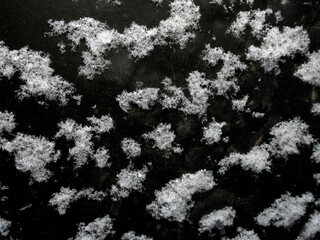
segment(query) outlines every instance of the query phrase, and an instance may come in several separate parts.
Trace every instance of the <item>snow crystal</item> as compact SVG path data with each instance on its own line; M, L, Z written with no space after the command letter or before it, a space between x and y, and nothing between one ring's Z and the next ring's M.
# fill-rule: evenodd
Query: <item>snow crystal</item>
M152 240L152 238L150 238L144 235L137 236L135 232L134 231L130 231L126 233L121 237L121 240Z
M263 39L263 41L260 47L250 46L246 55L248 60L259 61L266 72L270 72L274 70L278 73L280 72L278 64L282 57L289 57L293 58L296 53L300 53L303 54L307 53L310 40L308 35L306 31L301 27L298 26L294 28L284 27L283 31L281 32L278 27L271 28L267 31L267 35Z
M211 213L204 216L200 219L199 224L199 233L203 233L203 232L207 231L211 232L212 229L216 228L220 230L227 226L232 226L236 214L235 210L231 207L225 207L225 208L211 212Z
M320 223L320 213L317 211L315 211L310 217L306 224L305 225L302 231L297 238L297 240L301 240L314 239L315 235L320 232L320 227L319 229Z
M164 218L170 221L174 221L181 222L187 217L188 212L193 206L192 196L197 193L211 190L216 184L213 177L212 171L201 170L193 174L188 173L181 176L183 177L173 180L169 181L160 191L156 189L155 193L156 199L150 204L146 207L148 211L154 218L159 219Z
M117 180L118 178L116 185L112 185L110 192L111 197L115 201L122 199L120 198L125 198L129 196L129 194L133 191L137 191L141 192L143 189L143 185L141 184L145 181L148 170L145 166L140 170L137 170L133 169L132 165L129 165L126 169L122 169L117 175Z
M312 194L308 192L309 193L302 194L301 196L297 196L293 197L291 193L287 193L283 194L280 198L275 200L270 207L262 211L256 218L257 223L262 226L268 226L272 225L278 227L290 228L290 227L306 213L307 204L313 202L314 198Z
M111 229L113 228L112 219L108 216L110 215L106 215L106 216L101 218L97 218L92 222L86 225L84 223L80 223L78 228L78 232L73 240L102 240L106 239L107 236L114 234L114 231Z
M26 83L21 86L18 92L19 99L28 98L32 96L39 97L43 97L47 100L53 101L56 100L62 105L66 105L69 97L73 94L74 90L73 85L64 80L61 76L53 75L54 71L50 66L51 62L49 55L46 55L42 52L33 51L27 47L22 48L19 50L14 50L10 51L8 47L4 45L4 41L0 41L0 77L3 76L10 79L16 72L20 72L20 79ZM37 102L41 103L43 102L39 101Z
M118 101L121 108L124 112L128 112L130 110L131 106L132 103L145 110L149 110L151 107L155 105L157 100L158 100L158 95L159 89L157 88L146 88L144 89L140 89L136 91L128 93L127 91L123 91L120 95L117 96L116 100Z
M51 177L52 173L46 169L46 165L51 162L56 162L60 156L60 152L54 149L56 143L48 141L45 137L40 137L18 133L12 141L6 141L2 146L2 148L15 156L15 163L16 167L19 171L26 172L30 172L31 176L34 180L39 182L46 181Z
M213 120L209 125L208 127L203 127L203 136L202 140L205 140L206 144L209 145L220 141L221 139L222 132L222 128L227 124L224 122L219 123L215 121L214 117Z
M265 114L266 113L255 112L253 112L251 113L252 117L257 118L263 118Z
M307 83L312 84L318 86L320 86L320 51L316 52L315 52L308 55L308 62L301 65L298 69L293 75L299 78L303 81Z
M130 138L124 138L121 142L121 146L122 150L126 155L128 159L134 158L140 156L141 152L141 148L139 143L138 143L134 140Z

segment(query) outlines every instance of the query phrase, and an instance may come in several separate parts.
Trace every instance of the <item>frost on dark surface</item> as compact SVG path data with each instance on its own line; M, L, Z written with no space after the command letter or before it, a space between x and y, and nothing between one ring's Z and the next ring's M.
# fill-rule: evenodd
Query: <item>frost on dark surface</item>
M208 1L196 0L57 0L53 1L27 0L14 0L1 3L0 14L0 238L16 240L55 240L59 239L94 240L151 240L205 240L209 239L264 240L319 239L320 136L319 41L320 4L314 0L212 0Z

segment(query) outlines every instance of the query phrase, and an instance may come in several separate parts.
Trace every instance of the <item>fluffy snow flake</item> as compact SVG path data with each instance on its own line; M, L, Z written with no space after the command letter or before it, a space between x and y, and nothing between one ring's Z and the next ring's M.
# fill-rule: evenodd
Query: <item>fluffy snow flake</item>
M202 233L206 231L212 232L210 231L215 228L220 229L222 229L227 226L232 226L236 214L235 210L231 207L225 207L225 208L211 212L211 213L204 216L200 219L199 224L199 230L198 228L199 233Z
M56 134L56 138L65 137L67 141L74 140L75 146L69 149L69 158L73 158L75 161L75 168L78 168L86 164L88 160L88 158L94 154L93 149L93 143L91 140L93 136L91 132L92 128L87 126L83 126L77 123L71 119L67 119L67 120L58 124L60 130Z
M0 137L3 132L7 132L9 133L13 131L13 130L16 126L14 115L14 114L7 111L3 112L0 112Z
M237 230L238 234L237 236L231 239L227 238L223 238L223 240L260 240L259 236L252 230L249 231L249 230L244 229L240 227Z
M293 58L296 53L305 54L307 53L310 41L309 37L306 31L301 27L298 26L294 28L284 27L283 31L280 31L278 27L274 27L269 29L265 37L263 37L263 41L260 47L250 46L248 52L246 56L248 60L259 61L266 72L270 72L274 70L278 73L280 72L278 64L282 57L289 57Z
M312 160L317 163L320 163L320 144L318 143L316 143L315 145L314 143L313 150L311 157Z
M128 93L127 91L123 91L120 95L117 96L116 100L118 101L121 108L124 112L128 112L131 108L131 104L136 104L136 105L144 110L148 110L153 106L155 105L158 99L158 95L159 89L157 88L143 88L145 89L140 89L136 91Z
M100 168L108 167L112 166L110 165L112 164L107 161L110 159L109 151L103 147L99 147L93 156L94 161L95 159L96 165L96 166Z
M312 105L311 112L314 116L320 116L320 103L315 103ZM319 63L320 65L320 62Z
M108 216L110 215L105 215L107 216L101 218L97 218L92 222L86 225L84 224L86 223L80 223L78 228L78 232L73 240L102 240L106 239L107 236L114 234L114 231L111 229L113 228L112 219Z
M320 232L320 227L319 229L320 223L320 213L317 211L315 211L310 217L309 219L303 228L302 232L301 232L297 238L297 240L301 240L314 239L315 235Z
M242 99L238 99L232 100L232 109L236 111L241 112L245 111L245 107L248 101L249 96L247 95L245 95Z
M299 78L303 81L307 83L312 84L318 86L320 86L320 51L316 52L315 52L308 55L308 62L301 65L298 69L293 75Z
M225 172L233 166L235 165L239 165L245 170L250 170L257 174L258 174L265 170L266 171L270 171L271 160L270 162L269 160L270 154L267 149L269 147L265 144L262 145L253 147L249 152L245 154L241 154L236 152L232 153L227 157L226 157L219 161L218 165L220 166L219 173L221 174L225 174Z
M2 149L3 149L14 155L16 168L20 171L25 172L29 172L33 180L40 182L48 180L52 174L47 168L46 170L46 165L51 162L56 162L60 156L60 152L54 149L55 145L54 142L49 142L46 138L29 135L18 133L15 138L11 141L7 141L2 145Z
M0 217L0 235L4 237L8 236L10 231L9 230L9 229L11 225L11 221L9 221Z
M171 124L166 124L160 123L155 130L148 133L144 134L141 136L147 140L153 140L154 144L153 147L155 147L161 150L167 151L171 151L171 150L176 153L180 153L183 151L182 150L179 146L175 146L175 147L172 145L174 140L176 136L172 130L171 132Z
M101 116L101 118L97 118L94 116L87 118L87 120L91 123L92 127L92 130L98 134L106 133L110 132L110 130L114 128L114 123L112 118L108 115L103 115L105 116Z
M32 96L37 97L44 97L45 100L56 101L62 105L66 105L74 91L73 85L64 80L61 76L53 75L54 71L50 66L51 62L50 58L42 52L34 51L26 47L19 50L14 50L10 51L8 47L4 45L4 41L0 41L0 77L4 76L10 79L16 72L19 72L20 79L26 84L21 85L18 95L19 99L28 98ZM42 103L42 100L37 102Z
M152 238L150 238L144 235L138 235L140 236L136 235L136 233L134 231L130 231L126 233L121 237L121 240L152 240Z
M205 141L207 145L211 145L211 144L221 141L222 129L226 124L225 122L221 122L221 123L216 122L214 118L213 117L213 121L210 123L209 123L208 127L204 127L203 130L203 136L202 140L204 140Z
M188 173L181 176L183 177L173 180L169 181L161 190L156 190L155 193L156 199L150 204L146 207L148 211L154 218L159 219L164 218L170 221L174 221L181 222L186 219L188 212L193 206L192 196L197 193L199 193L211 190L216 184L213 176L212 171L205 170L201 170L193 174Z
M105 192L94 191L94 189L90 188L82 190L78 192L76 189L72 189L63 187L61 187L60 191L56 193L53 194L51 199L49 201L49 206L51 206L56 207L60 215L64 215L72 202L76 201L82 198L86 198L90 200L102 201L106 196Z
M270 143L270 149L273 156L287 158L291 154L299 154L298 146L309 145L315 141L309 132L307 124L300 120L301 119L297 117L292 120L281 122L272 127L270 133L273 137Z
M122 150L126 155L128 159L134 158L140 156L141 152L141 148L139 143L134 140L130 138L124 138L121 142L121 146Z
M306 213L306 209L308 204L314 201L314 196L309 192L301 195L293 197L290 193L286 193L282 195L278 200L277 198L273 204L268 208L262 211L256 218L257 223L262 226L268 226L272 225L278 227L290 228L290 227Z
M110 194L111 195L113 200L116 201L122 198L125 198L129 196L132 191L137 191L141 192L143 189L143 185L142 185L146 178L146 175L148 171L147 167L144 166L141 170L135 170L130 164L126 169L122 169L118 175L117 173L117 183L111 187Z

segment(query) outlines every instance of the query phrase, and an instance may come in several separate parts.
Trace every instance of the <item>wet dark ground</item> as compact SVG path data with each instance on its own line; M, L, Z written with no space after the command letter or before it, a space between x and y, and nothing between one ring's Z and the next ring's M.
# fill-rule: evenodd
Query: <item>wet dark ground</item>
M255 176L237 167L232 168L223 178L216 174L218 185L211 191L194 196L195 204L190 213L190 220L180 224L163 220L154 220L144 207L154 200L154 191L161 188L169 181L189 172L195 172L201 169L217 170L217 162L234 150L245 153L257 143L268 141L270 128L276 123L299 116L310 126L310 131L316 138L320 136L319 119L310 114L312 103L319 101L319 89L303 83L292 75L296 68L307 59L301 55L280 65L281 75L265 74L258 63L245 62L245 50L252 44L260 45L256 39L247 34L239 40L224 34L239 10L249 10L247 6L236 7L234 13L225 13L222 7L209 4L207 0L195 0L201 11L200 30L195 32L197 36L182 50L176 45L155 48L148 57L135 61L124 48L107 54L112 63L110 69L90 81L78 76L78 67L82 64L81 50L85 49L84 44L73 54L68 46L66 53L61 55L56 44L66 37L44 37L44 33L49 31L48 19L71 21L84 17L92 17L121 32L133 22L151 27L158 25L159 21L168 17L168 0L160 8L148 0L123 0L121 6L108 6L102 2L97 3L93 0L80 0L76 2L69 0L0 0L0 37L11 50L28 46L32 49L49 53L56 73L75 85L78 93L83 95L81 106L72 101L63 108L52 102L47 106L39 105L34 98L18 101L14 95L21 82L17 73L11 80L3 79L0 83L0 111L8 110L15 114L18 125L16 131L34 135L42 135L50 139L56 134L58 122L70 118L84 124L86 117L110 114L116 125L111 134L105 134L96 144L110 149L112 168L97 169L92 162L75 172L71 161L66 161L70 143L62 140L56 142L57 148L62 149L62 157L48 168L55 173L47 183L30 183L30 176L16 170L13 157L5 152L0 152L0 180L3 185L9 186L9 190L0 192L9 199L0 203L0 216L12 221L10 234L13 239L65 239L76 236L78 222L90 223L93 219L109 214L114 220L115 235L109 239L120 239L125 232L132 230L156 239L219 239L224 236L234 237L238 226L253 230L263 239L295 239L308 217L308 213L290 231L276 227L261 228L256 225L253 218L287 190L294 195L310 191L319 198L319 192L312 175L320 171L320 167L309 160L311 149L303 148L300 155L291 155L288 161L281 159L273 161L272 172ZM163 77L170 77L176 86L186 86L185 79L194 69L205 72L208 78L214 78L220 67L209 68L201 58L201 53L207 43L242 56L242 60L249 65L249 71L239 73L239 96L249 94L249 107L254 111L266 113L262 119L254 119L249 114L233 112L230 99L218 97L211 100L207 119L215 118L219 122L224 121L228 124L222 133L230 138L229 143L219 143L208 146L201 143L203 123L195 116L186 116L178 111L162 110L160 105L156 105L151 111L145 111L134 107L125 115L114 98L124 90L131 91L137 89L137 81L143 82L143 87L159 87ZM78 189L89 187L104 191L116 182L116 174L129 164L120 148L120 142L125 137L132 137L143 144L142 155L133 161L137 169L152 161L152 167L144 184L145 190L141 193L132 193L128 198L115 202L108 198L100 203L83 199L73 203L65 215L59 215L56 210L47 205L52 193L58 192L62 185ZM284 20L279 26L304 26L311 39L310 52L320 48L320 5L314 0L310 6L292 0L286 5L281 5L279 1L256 1L254 8L281 10ZM181 156L172 154L168 159L144 142L140 135L151 130L161 122L171 123L177 137L175 141L185 149ZM221 231L215 231L213 237L206 234L198 236L198 221L205 214L225 206L232 206L237 212L237 217L233 226ZM24 210L18 210L31 203L31 207ZM212 40L213 33L217 40Z

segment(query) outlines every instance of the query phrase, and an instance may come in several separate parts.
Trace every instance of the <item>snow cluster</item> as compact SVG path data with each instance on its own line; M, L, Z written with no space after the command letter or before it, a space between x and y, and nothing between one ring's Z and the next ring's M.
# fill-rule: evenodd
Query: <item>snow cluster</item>
M204 140L205 141L207 145L211 145L211 144L221 141L222 129L226 124L225 122L221 122L221 123L215 121L214 117L213 120L211 123L209 123L208 127L203 127L203 136L202 140Z
M284 194L279 198L275 200L270 207L262 211L256 218L257 223L262 226L268 226L272 225L278 227L289 228L306 213L306 209L308 204L314 201L314 197L310 192L303 194L300 196L293 196L288 192Z
M51 199L49 201L49 206L51 206L56 207L60 215L61 215L65 214L71 203L76 201L82 198L86 198L90 200L101 201L105 198L107 194L105 192L97 191L96 191L92 188L85 189L80 191L75 190L77 189L73 189L62 187L61 187L60 191L56 193L53 194Z
M121 146L122 150L126 155L128 159L134 158L140 156L141 152L141 148L140 144L133 139L129 138L124 138L121 142Z
M14 115L13 113L6 111L2 112L0 112L0 137L2 133L5 132L11 133L16 126Z
M80 45L80 40L84 39L87 46L87 51L82 54L84 65L79 68L79 74L84 76L89 79L93 79L95 75L107 69L111 62L106 60L104 56L106 52L119 47L125 47L130 53L130 55L136 58L142 58L146 56L153 50L155 45L165 45L173 43L178 43L183 49L189 40L196 36L192 31L198 28L198 24L200 17L199 7L194 4L192 0L174 0L169 4L170 10L170 15L168 19L160 21L159 26L149 29L145 26L137 24L133 22L130 27L125 29L121 34L114 29L110 29L107 24L98 21L87 17L66 23L62 20L58 21L49 20L48 22L53 31L47 35L59 35L66 34L68 39L72 42L73 49Z
M314 144L313 149L312 156L311 154L311 159L316 163L320 163L320 145L319 143L315 143L317 144Z
M236 5L236 0L211 0L210 3L218 5L223 7L226 13L233 12ZM252 7L254 3L254 0L239 0L239 4L241 5L245 4L249 6L250 7Z
M1 217L0 218L0 235L4 237L8 236L10 231L9 229L11 225L11 221L9 221Z
M117 175L117 183L111 187L110 194L111 195L113 200L116 201L121 199L122 198L127 198L130 194L133 191L137 191L141 192L143 189L143 185L142 185L146 178L146 175L148 171L147 167L145 166L140 170L133 169L133 166L130 164L126 169L122 169Z
M130 231L126 233L121 237L121 240L152 240L152 238L150 238L144 235L139 235L138 237L134 231Z
M231 153L228 157L223 158L218 164L220 166L219 173L223 174L234 165L241 165L242 168L246 170L250 170L257 174L262 172L263 170L270 171L271 163L269 159L272 155L277 158L282 158L287 159L289 155L294 154L299 154L299 150L298 147L305 145L310 145L315 141L309 132L307 124L300 120L301 119L297 117L292 120L280 122L271 128L270 135L273 136L269 144L263 144L258 146L254 146L249 152L245 154L241 154L236 152ZM314 158L317 159L316 151L314 151ZM320 154L320 146L319 148L319 156Z
M107 236L114 234L114 231L111 229L113 228L112 219L108 216L110 215L107 215L101 218L97 218L92 222L86 225L84 223L80 223L78 229L78 231L76 235L72 240L102 240L106 239Z
M52 176L52 172L46 169L46 165L52 162L56 162L60 156L60 151L55 151L55 143L50 141L43 137L40 137L18 133L12 141L4 141L1 147L8 152L13 154L15 158L15 165L18 170L24 172L29 172L33 180L39 182L46 181Z
M117 96L116 100L118 101L121 108L124 112L128 112L131 108L131 104L135 104L139 107L145 110L149 110L151 107L155 105L158 99L158 95L159 89L155 88L143 88L145 89L140 89L136 91L128 93L127 91L123 91L121 94Z
M315 235L320 232L320 227L319 229L320 223L320 213L317 211L315 211L310 217L306 224L304 226L302 231L297 238L297 240L301 240L314 239Z
M225 208L211 212L211 213L204 216L200 219L199 224L199 233L202 233L206 231L212 232L212 229L216 228L220 230L227 226L232 226L236 214L235 210L231 207L225 207Z
M265 37L263 37L263 41L260 47L253 46L253 45L249 47L246 56L248 60L259 61L266 72L275 71L277 74L280 73L278 62L281 61L285 61L281 58L285 57L289 57L293 58L295 54L299 53L302 54L307 54L310 41L308 34L302 27L298 26L294 28L285 27L281 32L278 27L273 27L268 30Z
M177 143L175 147L172 145L174 140L176 136L172 130L171 132L171 124L166 124L160 123L154 130L148 133L143 134L142 137L148 140L152 139L154 143L153 147L155 147L161 150L169 152L172 151L175 153L181 153L183 150Z
M75 146L69 149L69 158L73 158L75 161L75 169L87 164L89 157L95 160L98 167L102 168L108 165L108 160L110 157L108 151L104 147L100 148L94 153L92 140L94 131L98 135L103 133L108 132L114 127L112 118L106 114L100 118L92 117L86 119L91 123L91 126L84 126L75 122L75 121L71 119L67 119L67 120L58 124L59 130L56 134L55 138L65 137L66 140L70 141L74 141Z
M45 100L56 101L62 105L66 105L74 92L74 88L73 85L64 80L61 76L53 75L54 71L50 66L51 62L50 57L42 52L34 51L26 47L22 48L19 50L14 50L10 51L3 41L0 41L0 77L4 76L10 79L17 72L19 72L19 77L25 84L21 86L18 95L19 99L28 98L32 96L37 97L44 97ZM37 102L41 103L43 102L39 101Z
M150 204L146 207L148 211L154 218L159 219L164 218L170 221L174 221L181 222L185 220L187 216L188 212L193 206L192 196L197 193L199 193L211 190L216 184L213 176L212 171L205 170L201 170L193 174L188 173L181 176L183 177L173 180L169 181L161 190L156 190L155 193L156 199Z
M310 84L318 86L320 86L320 51L316 52L315 52L308 55L308 62L301 65L298 69L293 75L299 78L303 81Z

